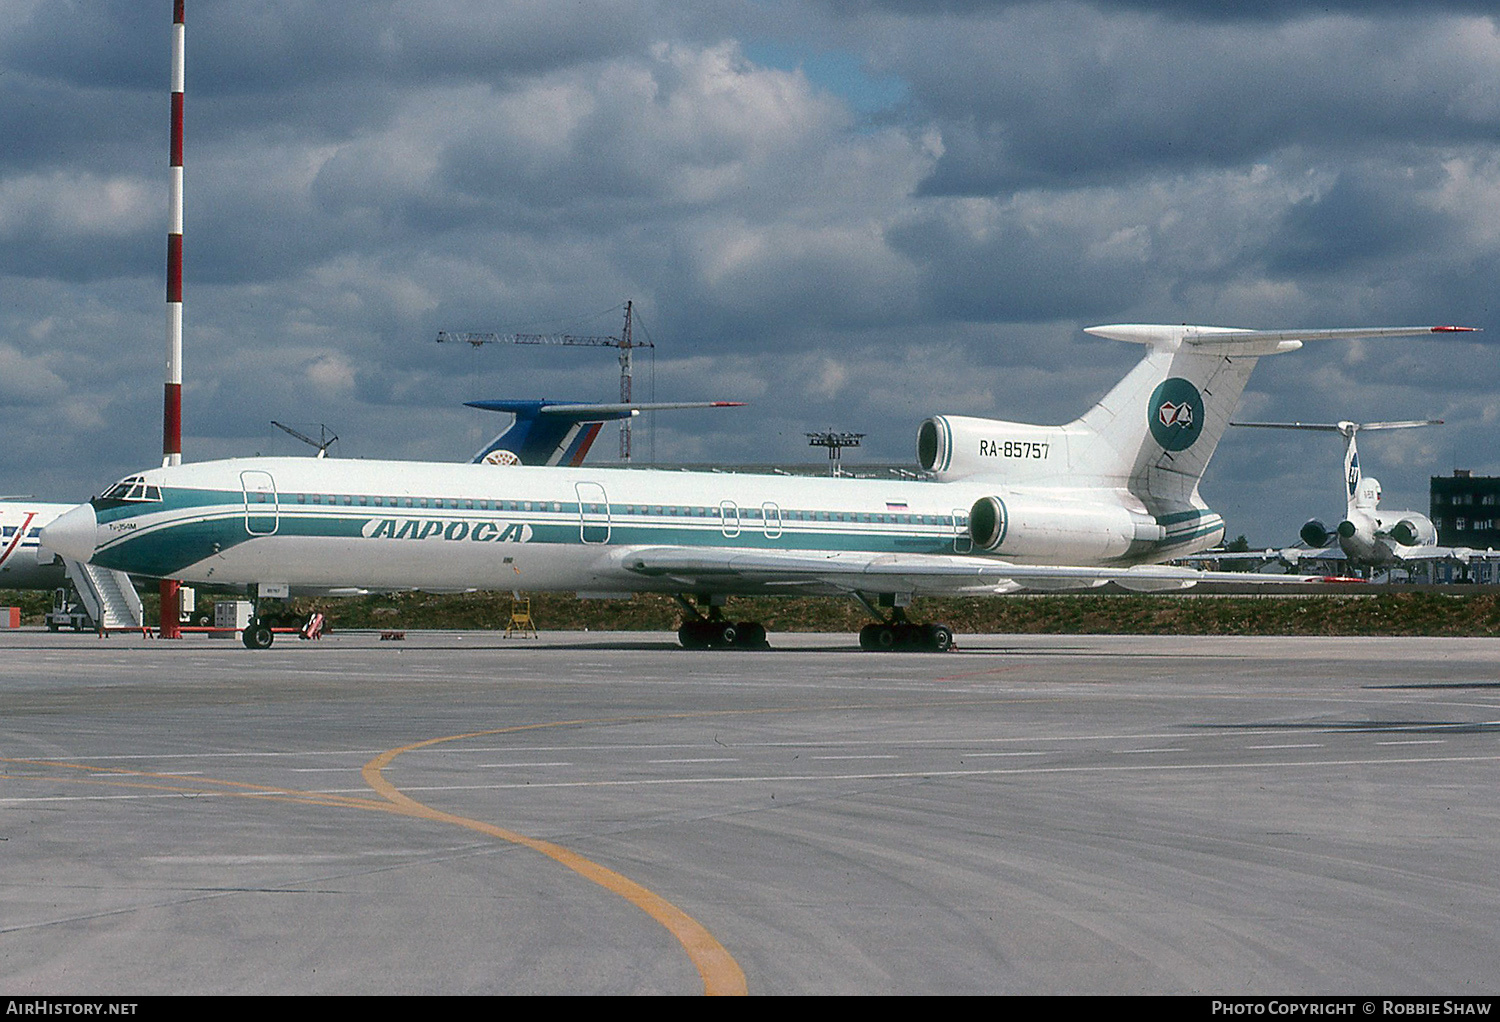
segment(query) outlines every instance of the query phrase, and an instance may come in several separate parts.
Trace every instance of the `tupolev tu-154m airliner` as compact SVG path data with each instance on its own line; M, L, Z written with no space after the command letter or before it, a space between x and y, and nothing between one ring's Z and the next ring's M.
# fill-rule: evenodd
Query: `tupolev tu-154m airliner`
M1111 582L1139 592L1184 589L1199 581L1286 582L1292 577L1205 572L1160 563L1215 546L1225 525L1198 495L1200 479L1259 357L1296 350L1307 340L1405 336L1470 329L1437 327L1270 331L1194 326L1116 325L1089 328L1089 334L1144 345L1145 356L1098 404L1071 423L1054 427L943 414L923 421L917 432L918 460L932 480L879 480L572 467L272 458L231 459L155 468L130 476L46 526L41 540L64 554L135 574L213 585L244 586L263 599L295 591L504 589L624 596L638 591L672 594L685 609L679 637L686 647L766 645L763 626L726 619L722 609L729 595L839 595L857 598L878 618L860 634L864 648L948 649L953 639L949 627L908 621L903 610L915 596L1090 588ZM247 647L269 646L272 632L257 617L243 635Z

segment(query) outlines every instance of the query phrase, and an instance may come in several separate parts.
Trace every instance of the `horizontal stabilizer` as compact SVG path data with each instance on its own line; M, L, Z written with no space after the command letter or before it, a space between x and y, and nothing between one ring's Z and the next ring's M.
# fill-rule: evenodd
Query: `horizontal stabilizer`
M465 402L466 406L515 414L532 414L554 416L590 416L592 421L604 421L635 416L642 411L700 408L739 407L744 403L719 401L709 402L617 403L592 403L554 402L543 400L526 400L514 401L496 400Z
M1357 423L1347 421L1336 423L1268 422L1231 422L1236 427L1286 429L1346 433L1353 431L1401 429L1443 424L1443 420L1406 420L1389 422Z
M1473 332L1476 328L1456 326L1429 326L1284 330L1255 330L1209 326L1138 324L1116 324L1086 328L1087 333L1100 337L1156 347L1173 347L1182 344L1211 349L1229 349L1264 354L1296 350L1303 342L1313 340L1343 340L1422 335L1436 333Z

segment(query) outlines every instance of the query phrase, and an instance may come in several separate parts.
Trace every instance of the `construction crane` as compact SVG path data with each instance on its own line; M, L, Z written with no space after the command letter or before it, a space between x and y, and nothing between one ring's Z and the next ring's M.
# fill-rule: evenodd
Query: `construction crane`
M329 447L338 439L337 435L330 432L325 425L320 424L320 432L321 440L316 440L294 428L272 419L271 424L292 436L316 448L318 453L316 457L320 459L325 458Z
M520 333L504 334L489 332L457 332L439 331L437 343L463 342L477 348L487 344L500 343L594 347L613 347L618 349L621 372L620 389L620 403L626 404L632 403L633 362L631 353L638 348L655 348L650 339L639 342L632 340L632 301L627 301L624 306L624 325L620 336L586 336L566 334L540 334ZM621 419L620 434L620 461L627 462L631 461L631 418Z

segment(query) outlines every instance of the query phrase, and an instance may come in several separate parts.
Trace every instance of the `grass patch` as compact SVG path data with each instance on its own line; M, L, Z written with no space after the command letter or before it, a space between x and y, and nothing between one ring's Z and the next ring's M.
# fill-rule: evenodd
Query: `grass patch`
M1394 592L1365 596L1048 595L917 599L907 613L913 621L944 621L960 634L1093 634L1483 636L1500 635L1500 592L1458 595L1424 592ZM303 618L317 608L336 629L457 629L504 630L511 616L512 600L508 592L460 594L395 593L361 597L293 600L293 610ZM641 593L628 600L581 600L569 594L532 594L532 616L541 630L675 630L683 618L680 607L669 597ZM863 608L850 599L793 597L732 599L724 612L732 620L757 620L773 632L855 632L871 620ZM50 605L50 593L0 591L0 606L21 606L23 624L40 624ZM157 620L157 593L153 589L142 594L148 623ZM199 594L199 608L207 611L214 598Z

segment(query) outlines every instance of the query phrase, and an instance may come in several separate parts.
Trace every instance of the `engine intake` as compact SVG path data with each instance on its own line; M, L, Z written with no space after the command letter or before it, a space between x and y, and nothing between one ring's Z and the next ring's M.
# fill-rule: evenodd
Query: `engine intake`
M991 551L998 549L1004 542L1008 531L1009 523L1005 503L996 497L984 497L975 502L970 511L969 518L969 527L971 538L976 546Z
M1008 482L1063 478L1069 473L1068 431L1065 427L1041 426L990 419L943 415L924 420L917 430L917 460L922 468L945 479L984 474L1005 478Z
M1312 519L1305 523L1300 530L1299 535L1303 542L1311 547L1320 548L1328 543L1332 535L1324 523L1316 519Z
M1390 537L1403 546L1410 546L1415 545L1419 542L1420 536L1417 524L1409 519L1398 522L1390 531Z

